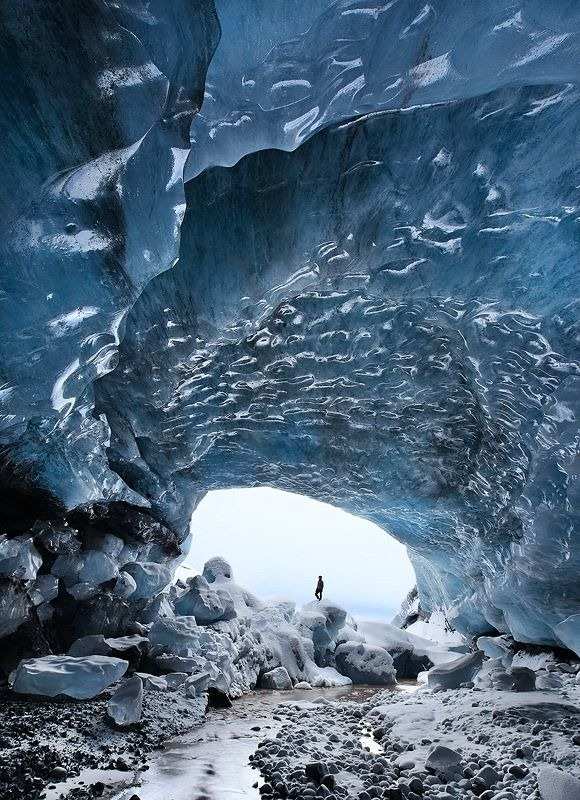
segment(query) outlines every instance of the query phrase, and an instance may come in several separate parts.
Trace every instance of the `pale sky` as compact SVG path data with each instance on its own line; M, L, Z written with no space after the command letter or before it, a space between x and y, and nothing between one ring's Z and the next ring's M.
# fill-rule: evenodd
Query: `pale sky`
M404 547L376 525L328 505L305 497L267 488L214 491L204 498L192 518L192 547L184 564L201 573L204 563L213 556L222 556L231 563L236 581L262 598L292 600L301 605L312 599L318 574L322 574L325 582L325 598L337 602L357 618L390 621L407 592L415 584L415 576ZM182 569L179 576L196 574Z

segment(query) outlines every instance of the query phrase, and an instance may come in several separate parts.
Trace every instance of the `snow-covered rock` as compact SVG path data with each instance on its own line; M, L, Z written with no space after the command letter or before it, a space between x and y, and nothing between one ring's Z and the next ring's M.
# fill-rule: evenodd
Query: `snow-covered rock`
M119 727L127 727L136 724L141 720L143 699L143 681L138 675L134 675L121 683L107 703L107 716Z
M363 683L376 684L388 686L396 684L396 674L393 664L393 659L385 649L376 646L358 642L349 642L339 645L334 655L336 665L341 674L348 676L355 683Z
M12 688L16 693L39 695L51 697L62 695L77 699L88 699L96 696L123 676L128 668L128 662L122 659L99 655L94 655L79 657L52 655L38 658L25 660L20 663L15 672L12 683Z
M436 745L429 753L426 759L425 766L427 770L434 773L447 780L451 779L459 774L462 764L462 759L460 753L453 749L443 745Z
M292 681L286 669L281 666L264 673L261 677L260 680L261 687L265 689L278 690L287 690L292 688Z

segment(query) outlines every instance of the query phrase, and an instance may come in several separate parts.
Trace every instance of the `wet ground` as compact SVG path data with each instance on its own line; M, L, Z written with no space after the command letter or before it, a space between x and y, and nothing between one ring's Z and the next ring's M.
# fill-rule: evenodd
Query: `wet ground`
M287 692L255 692L236 701L231 709L211 711L205 723L190 734L170 741L163 752L152 760L150 769L139 776L138 782L114 794L115 800L130 800L136 794L140 800L256 800L259 796L260 774L249 764L249 755L255 751L260 739L275 735L281 725L281 721L276 712L280 704L314 700L320 697L330 700L343 699L362 703L378 691L384 691L384 687L357 686L332 689L294 690ZM399 688L404 691L414 689L414 683ZM363 734L361 744L365 744Z

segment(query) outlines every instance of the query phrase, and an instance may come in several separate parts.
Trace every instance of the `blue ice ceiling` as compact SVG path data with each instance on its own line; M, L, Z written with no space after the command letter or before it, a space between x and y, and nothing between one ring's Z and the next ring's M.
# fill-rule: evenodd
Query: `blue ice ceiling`
M5 536L0 542L0 606L9 622L1 633L17 637L30 622L32 582L56 574L60 595L41 602L43 627L121 630L127 620L148 616L162 586L137 599L113 597L110 582L125 559L172 567L186 545L190 514L208 489L268 485L312 496L377 521L409 546L425 606L444 603L458 626L469 632L508 631L522 641L580 646L580 566L577 498L579 161L580 95L578 84L580 9L575 3L254 2L62 3L56 6L13 0L1 12L3 160L1 235L1 471ZM85 569L96 551L105 570Z

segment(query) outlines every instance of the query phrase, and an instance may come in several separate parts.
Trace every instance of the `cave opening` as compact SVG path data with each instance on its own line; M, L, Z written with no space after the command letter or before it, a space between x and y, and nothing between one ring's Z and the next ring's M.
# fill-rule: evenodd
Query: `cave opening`
M191 544L186 557L175 576L183 579L202 573L205 562L215 556L221 556L231 564L236 581L266 601L290 601L301 607L312 600L318 575L323 574L325 584L324 597L336 602L356 618L390 622L400 608L402 602L415 585L416 576L405 546L376 524L331 505L299 494L267 487L216 490L208 493L198 506L191 519Z

